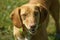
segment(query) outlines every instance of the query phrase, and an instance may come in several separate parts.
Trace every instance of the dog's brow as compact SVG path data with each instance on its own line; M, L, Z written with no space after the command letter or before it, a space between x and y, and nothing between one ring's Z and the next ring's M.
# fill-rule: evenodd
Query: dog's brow
M28 14L30 12L26 10L25 11L21 11L21 15Z
M25 14L25 12L21 12L21 15Z
M26 14L28 13L24 13L20 15L25 16L28 15Z
M38 12L38 10L33 11L36 12Z

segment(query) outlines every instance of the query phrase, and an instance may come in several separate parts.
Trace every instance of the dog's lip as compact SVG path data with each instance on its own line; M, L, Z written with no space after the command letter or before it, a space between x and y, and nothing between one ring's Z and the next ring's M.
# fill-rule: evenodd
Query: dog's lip
M31 35L35 35L36 33L37 32L33 32L29 31L29 32Z
M36 30L33 31L29 30L28 32L33 35L36 33Z
M35 33L35 31L31 31L29 32Z
M33 33L35 33L35 30L33 29L30 31Z

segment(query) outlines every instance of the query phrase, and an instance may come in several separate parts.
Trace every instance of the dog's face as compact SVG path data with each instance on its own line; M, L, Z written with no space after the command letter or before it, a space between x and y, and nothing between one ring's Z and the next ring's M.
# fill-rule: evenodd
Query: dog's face
M24 6L22 7L21 8L21 12L20 13L23 23L28 30L31 34L36 32L37 30L40 26L40 25L45 19L47 15L47 13L45 9L43 7L35 6L29 7L31 6Z
M40 19L40 12L39 8L35 7L31 7L33 8L29 7L26 6L21 8L21 13L20 13L23 23L30 33L34 33L37 29L39 25Z
M17 13L15 12L15 14L13 15L13 21L14 21L15 18L15 23L13 22L14 23L14 25L18 26L17 25L20 26L21 23L21 21L18 20L22 20L22 23L25 25L26 28L27 28L27 31L29 31L29 33L33 34L36 33L37 30L40 27L40 24L42 24L42 22L46 19L46 16L47 16L47 11L43 7L39 7L39 6L23 6L16 10L17 11ZM17 13L20 15L17 15ZM17 10L19 10L18 12ZM20 16L18 17L18 16ZM19 17L21 17L19 18ZM17 17L16 16L17 16ZM20 23L19 22L20 22ZM19 25L18 24L19 24Z

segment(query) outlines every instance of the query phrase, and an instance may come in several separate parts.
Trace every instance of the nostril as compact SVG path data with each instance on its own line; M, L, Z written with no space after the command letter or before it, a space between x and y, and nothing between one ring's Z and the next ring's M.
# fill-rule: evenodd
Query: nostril
M30 27L34 29L36 26L34 25Z

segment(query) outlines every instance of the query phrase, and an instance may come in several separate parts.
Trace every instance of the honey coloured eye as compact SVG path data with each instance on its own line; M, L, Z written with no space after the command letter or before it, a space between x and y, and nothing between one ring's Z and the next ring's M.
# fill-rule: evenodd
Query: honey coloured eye
M34 14L34 16L38 16L38 11L35 11Z
M23 14L22 17L23 20L25 20L27 15L25 14Z

